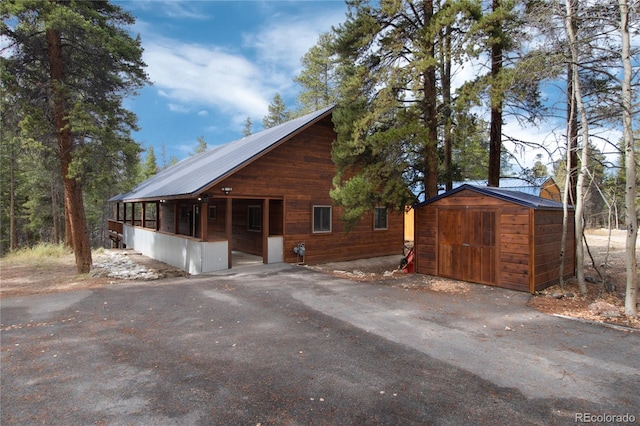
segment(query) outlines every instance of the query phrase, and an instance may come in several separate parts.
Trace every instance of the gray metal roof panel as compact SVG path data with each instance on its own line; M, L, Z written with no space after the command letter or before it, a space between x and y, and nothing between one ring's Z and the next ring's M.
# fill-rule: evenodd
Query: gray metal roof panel
M157 199L163 197L172 197L184 195L195 195L201 190L253 160L272 147L285 140L292 134L322 118L333 110L331 106L232 142L224 145L216 146L198 155L187 158L155 175L141 183L128 193L114 197L109 201L122 201L142 199Z

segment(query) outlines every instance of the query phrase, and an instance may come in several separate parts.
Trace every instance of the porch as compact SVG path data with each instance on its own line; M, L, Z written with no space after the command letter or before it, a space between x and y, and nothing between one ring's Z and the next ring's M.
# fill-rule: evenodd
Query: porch
M192 274L197 274L232 268L236 263L233 257L250 256L265 263L283 262L283 200L276 198L253 198L227 197L211 198L204 196L197 199L162 200L113 203L112 216L108 223L109 233L113 248L133 248L143 254L184 270Z

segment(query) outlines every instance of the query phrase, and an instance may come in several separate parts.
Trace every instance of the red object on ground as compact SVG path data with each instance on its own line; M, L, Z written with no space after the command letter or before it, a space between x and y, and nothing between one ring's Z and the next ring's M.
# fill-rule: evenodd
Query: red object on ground
M415 272L414 253L414 248L412 247L407 255L405 259L407 263L403 270L406 273L413 273Z

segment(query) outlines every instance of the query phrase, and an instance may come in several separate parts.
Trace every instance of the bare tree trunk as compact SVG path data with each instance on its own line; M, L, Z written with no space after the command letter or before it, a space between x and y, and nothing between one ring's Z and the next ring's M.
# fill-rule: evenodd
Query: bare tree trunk
M501 152L502 144L501 140L502 136L502 94L492 87L490 98L491 107L490 116L489 164L488 175L488 187L499 187ZM502 68L502 59L503 51L501 37L502 39L502 30L499 24L492 32L493 41L491 47L491 75L495 85L498 76ZM500 6L500 0L493 0L492 4L493 12L496 12Z
M559 283L561 288L564 288L564 269L566 249L566 240L568 229L568 222L569 220L568 209L570 194L570 181L571 183L570 171L571 167L569 159L572 142L568 136L567 138L567 150L566 171L562 203L563 201L563 219L562 226L561 247L561 251L559 265ZM571 88L571 96L573 96L573 92ZM567 128L569 128L569 124L567 122Z
M11 147L10 172L10 197L9 214L10 240L9 251L15 251L18 247L18 239L17 224L15 206L16 203L15 198L16 185L15 178L16 160L16 156L14 147L12 143Z
M444 159L446 174L445 188L447 192L453 188L452 163L452 126L452 111L451 88L451 26L447 26L442 34L443 42L443 47L441 50L441 62L443 109L444 126L443 130L444 148Z
M578 69L578 60L577 39L574 30L575 8L572 2L576 0L566 0L566 23L565 27L568 36L571 55L570 65L573 71L573 90L577 107L581 118L582 134L582 149L580 163L580 167L577 178L575 208L575 231L576 253L576 273L580 294L586 294L586 287L584 273L584 256L583 239L584 223L583 219L584 203L584 180L587 168L589 132L587 117L581 93Z
M82 190L77 180L69 175L69 168L73 158L72 155L73 143L70 123L68 122L65 101L64 86L64 62L62 51L61 35L59 31L48 28L46 34L49 62L49 66L53 95L53 113L55 132L59 150L60 161L64 192L66 220L69 227L66 231L71 237L70 243L74 251L78 273L89 273L92 264L90 244L84 208Z
M637 284L636 247L638 221L635 204L636 196L635 150L632 125L631 81L632 77L632 67L630 59L630 39L628 25L629 12L626 0L619 0L620 12L620 29L622 42L621 57L624 71L622 83L622 94L623 126L625 150L626 186L625 191L625 204L626 214L625 218L627 231L626 240L626 254L625 258L626 274L625 315L637 317L637 299L638 291Z
M426 198L434 197L438 195L438 157L437 153L438 133L437 104L436 75L436 70L435 65L429 65L423 74L424 82L424 105L423 110L424 118L427 130L427 138L423 152L425 167L425 192ZM425 26L430 25L433 18L433 0L425 0L422 5L424 14ZM426 41L430 43L429 50L431 57L435 57L435 47L433 41Z
M52 237L53 243L57 244L60 242L60 238L59 221L57 211L57 195L55 181L52 177L50 184L51 200L52 226L52 231L53 233Z

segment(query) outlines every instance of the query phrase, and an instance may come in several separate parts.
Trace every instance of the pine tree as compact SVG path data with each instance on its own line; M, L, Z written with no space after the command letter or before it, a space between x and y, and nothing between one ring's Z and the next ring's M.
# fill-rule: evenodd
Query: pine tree
M49 146L55 150L64 190L65 222L66 241L75 251L77 268L80 273L87 273L91 267L91 246L86 215L84 207L85 193L117 189L116 182L123 170L134 167L140 148L130 137L130 131L136 129L136 117L122 106L123 99L145 83L148 78L143 70L142 51L139 38L132 38L125 27L134 23L134 17L106 1L81 1L75 2L47 1L43 2L4 2L0 4L0 13L3 19L1 35L12 48L2 59L2 81L8 92L24 101L19 104L25 107L19 112L22 134Z
M194 156L205 152L208 148L207 144L204 138L204 136L198 136L197 140L198 144L194 151L195 152L189 153L190 156Z
M263 126L265 129L270 128L288 121L292 115L287 109L282 98L279 93L276 93L271 104L269 105L268 110L268 115L263 118Z
M246 117L248 118L245 120L243 131L243 136L246 137L252 134L252 122L250 117Z
M336 60L332 45L334 36L330 33L324 33L319 36L317 44L312 47L301 60L303 68L302 72L294 79L303 88L297 97L301 108L300 113L303 114L312 112L337 103L338 96L337 67Z
M149 146L147 149L147 153L145 161L142 167L142 179L145 180L151 177L157 173L158 169L157 162L153 146Z

